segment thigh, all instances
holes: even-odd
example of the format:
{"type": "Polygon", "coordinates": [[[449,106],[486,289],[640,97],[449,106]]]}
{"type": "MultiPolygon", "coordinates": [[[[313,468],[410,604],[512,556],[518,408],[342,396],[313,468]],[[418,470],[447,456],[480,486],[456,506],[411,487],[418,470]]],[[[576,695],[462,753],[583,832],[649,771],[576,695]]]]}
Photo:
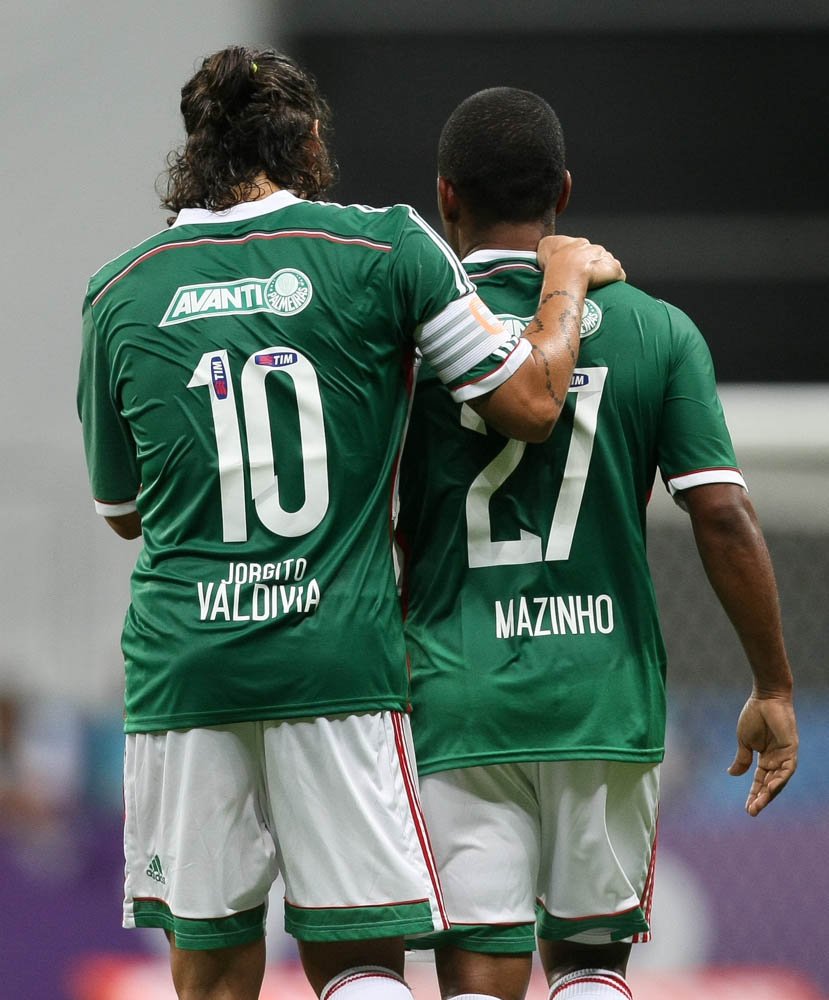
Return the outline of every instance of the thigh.
{"type": "Polygon", "coordinates": [[[537,804],[524,764],[503,764],[450,770],[426,776],[421,780],[421,792],[452,928],[452,942],[475,952],[532,952],[534,945],[535,885],[539,856],[540,829],[537,804]]]}
{"type": "Polygon", "coordinates": [[[277,722],[265,726],[265,750],[269,796],[286,888],[286,930],[304,941],[340,941],[387,938],[444,927],[445,919],[437,872],[421,810],[407,718],[396,711],[277,722]]]}
{"type": "Polygon", "coordinates": [[[258,722],[158,733],[128,734],[125,758],[125,846],[126,864],[124,926],[158,926],[174,934],[177,948],[202,949],[230,947],[262,938],[267,893],[277,873],[275,848],[262,807],[261,769],[258,748],[260,728],[258,722]]]}
{"type": "Polygon", "coordinates": [[[605,761],[568,761],[538,764],[538,789],[542,812],[542,855],[539,873],[538,895],[543,908],[539,924],[539,936],[552,940],[570,939],[591,945],[648,938],[658,806],[659,765],[605,761]]]}

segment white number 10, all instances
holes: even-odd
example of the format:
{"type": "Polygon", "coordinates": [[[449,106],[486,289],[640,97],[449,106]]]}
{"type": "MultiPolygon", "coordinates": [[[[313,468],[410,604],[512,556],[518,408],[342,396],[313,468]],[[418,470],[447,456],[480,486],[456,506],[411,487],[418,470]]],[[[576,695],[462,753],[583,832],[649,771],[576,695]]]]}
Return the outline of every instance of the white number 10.
{"type": "MultiPolygon", "coordinates": [[[[321,398],[316,373],[309,360],[294,350],[281,347],[269,347],[250,356],[241,370],[241,393],[244,410],[251,493],[260,522],[274,534],[291,537],[307,534],[321,522],[328,508],[329,498],[326,442],[321,398]],[[277,372],[293,380],[298,408],[304,490],[304,502],[297,511],[286,511],[280,502],[279,480],[275,470],[274,450],[265,384],[267,377],[277,372]]],[[[223,533],[224,542],[244,541],[248,538],[246,515],[244,461],[237,409],[227,349],[203,353],[187,388],[209,387],[218,461],[223,533]]]]}
{"type": "MultiPolygon", "coordinates": [[[[466,511],[469,567],[475,568],[498,565],[511,565],[568,559],[582,502],[596,432],[599,407],[608,369],[604,367],[576,369],[570,391],[576,393],[573,427],[565,464],[562,484],[553,509],[551,526],[544,547],[540,536],[524,529],[520,530],[519,538],[493,542],[490,512],[491,498],[518,466],[526,449],[526,442],[511,440],[473,481],[467,494],[466,511]]],[[[485,423],[465,403],[461,410],[461,423],[470,429],[486,433],[485,423]]]]}

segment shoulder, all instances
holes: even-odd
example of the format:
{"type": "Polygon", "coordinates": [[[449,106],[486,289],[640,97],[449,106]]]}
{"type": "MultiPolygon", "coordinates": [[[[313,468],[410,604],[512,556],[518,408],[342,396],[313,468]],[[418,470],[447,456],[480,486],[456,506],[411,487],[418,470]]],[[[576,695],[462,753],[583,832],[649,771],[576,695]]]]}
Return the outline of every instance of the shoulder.
{"type": "Polygon", "coordinates": [[[339,229],[395,242],[408,230],[431,231],[412,206],[401,204],[383,207],[375,207],[356,203],[348,204],[318,201],[305,203],[301,209],[311,223],[315,220],[322,226],[334,226],[339,229]]]}
{"type": "Polygon", "coordinates": [[[87,298],[90,303],[94,303],[115,280],[149,257],[161,247],[168,244],[176,239],[176,230],[165,228],[132,247],[110,260],[98,269],[89,280],[87,288],[87,298]]]}
{"type": "Polygon", "coordinates": [[[611,308],[639,313],[655,318],[667,319],[664,302],[660,299],[629,283],[619,281],[599,288],[590,290],[587,297],[596,302],[604,308],[611,308]]]}
{"type": "Polygon", "coordinates": [[[602,288],[590,290],[587,295],[586,315],[592,305],[598,309],[602,320],[625,323],[634,322],[638,328],[669,337],[683,336],[700,337],[700,333],[694,321],[680,308],[625,282],[616,282],[602,288]]]}

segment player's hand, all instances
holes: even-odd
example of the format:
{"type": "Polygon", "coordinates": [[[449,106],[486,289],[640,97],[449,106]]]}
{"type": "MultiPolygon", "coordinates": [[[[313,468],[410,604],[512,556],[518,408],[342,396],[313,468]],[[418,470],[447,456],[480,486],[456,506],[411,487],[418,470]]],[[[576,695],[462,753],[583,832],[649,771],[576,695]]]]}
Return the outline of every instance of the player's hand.
{"type": "Polygon", "coordinates": [[[758,753],[757,765],[745,807],[750,816],[756,816],[774,798],[780,793],[796,770],[798,749],[798,732],[791,698],[786,696],[760,698],[752,695],[742,709],[737,726],[738,749],[734,760],[728,769],[729,774],[736,776],[746,773],[753,763],[754,751],[758,753]]]}
{"type": "Polygon", "coordinates": [[[586,277],[588,288],[594,288],[619,280],[624,281],[626,277],[625,272],[618,260],[601,245],[592,244],[585,238],[556,235],[544,237],[538,245],[537,254],[539,266],[546,272],[552,269],[557,275],[562,271],[569,273],[572,268],[586,277]]]}

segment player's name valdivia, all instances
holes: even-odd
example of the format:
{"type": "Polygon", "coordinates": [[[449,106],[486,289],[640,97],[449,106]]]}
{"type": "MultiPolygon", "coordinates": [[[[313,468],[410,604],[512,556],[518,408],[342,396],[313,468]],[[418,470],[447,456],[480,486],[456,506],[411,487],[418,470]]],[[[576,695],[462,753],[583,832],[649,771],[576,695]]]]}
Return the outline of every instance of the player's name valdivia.
{"type": "Polygon", "coordinates": [[[494,605],[496,638],[505,639],[523,635],[534,636],[560,636],[574,634],[608,634],[614,630],[614,608],[612,599],[608,594],[596,595],[552,595],[537,597],[520,595],[503,602],[496,600],[494,605]]]}
{"type": "Polygon", "coordinates": [[[306,615],[314,612],[321,601],[320,589],[316,578],[311,578],[302,584],[257,582],[252,584],[230,583],[226,580],[216,581],[197,581],[197,589],[200,621],[256,622],[281,617],[289,613],[306,615]]]}

